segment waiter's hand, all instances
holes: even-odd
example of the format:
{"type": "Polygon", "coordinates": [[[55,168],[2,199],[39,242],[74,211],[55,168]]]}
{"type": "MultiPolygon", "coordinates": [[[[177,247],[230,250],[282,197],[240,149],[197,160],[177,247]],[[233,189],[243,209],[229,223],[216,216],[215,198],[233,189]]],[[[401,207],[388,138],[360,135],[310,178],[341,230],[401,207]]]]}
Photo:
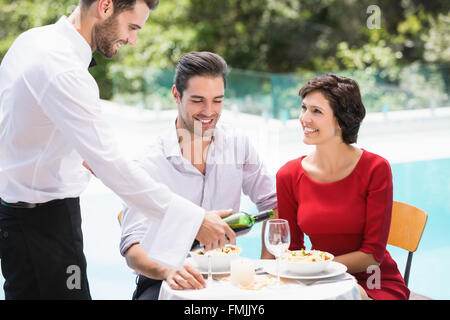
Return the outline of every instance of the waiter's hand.
{"type": "Polygon", "coordinates": [[[205,251],[211,250],[224,247],[228,243],[235,243],[236,236],[234,232],[221,218],[230,215],[232,212],[232,210],[218,210],[216,211],[207,211],[203,221],[196,238],[201,243],[205,246],[205,251]]]}

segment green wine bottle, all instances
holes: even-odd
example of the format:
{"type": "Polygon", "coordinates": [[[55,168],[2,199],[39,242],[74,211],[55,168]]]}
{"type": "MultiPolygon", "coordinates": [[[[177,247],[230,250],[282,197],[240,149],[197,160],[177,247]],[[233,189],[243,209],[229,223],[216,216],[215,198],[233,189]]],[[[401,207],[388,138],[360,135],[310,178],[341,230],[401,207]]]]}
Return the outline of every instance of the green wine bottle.
{"type": "Polygon", "coordinates": [[[224,218],[223,217],[223,221],[227,223],[230,227],[236,234],[236,236],[240,236],[248,233],[255,223],[261,222],[274,217],[274,210],[266,210],[253,215],[247,213],[242,211],[237,212],[230,215],[224,218]]]}
{"type": "MultiPolygon", "coordinates": [[[[223,221],[227,223],[234,232],[235,232],[236,236],[241,236],[249,232],[255,223],[267,220],[275,216],[274,210],[266,210],[253,215],[247,213],[242,211],[237,212],[223,218],[223,221]]],[[[194,243],[192,244],[191,251],[198,250],[201,246],[198,240],[194,240],[194,243]]]]}

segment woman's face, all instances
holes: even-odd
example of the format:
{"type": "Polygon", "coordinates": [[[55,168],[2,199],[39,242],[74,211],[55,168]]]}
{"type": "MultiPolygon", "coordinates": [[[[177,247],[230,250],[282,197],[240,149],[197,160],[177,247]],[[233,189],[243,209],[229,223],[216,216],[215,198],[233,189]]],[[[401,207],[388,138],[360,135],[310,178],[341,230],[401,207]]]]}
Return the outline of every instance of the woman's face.
{"type": "Polygon", "coordinates": [[[324,95],[319,90],[315,90],[306,95],[302,102],[302,110],[299,118],[304,134],[303,140],[305,144],[312,145],[317,145],[332,142],[342,142],[341,131],[338,122],[328,101],[324,95]]]}

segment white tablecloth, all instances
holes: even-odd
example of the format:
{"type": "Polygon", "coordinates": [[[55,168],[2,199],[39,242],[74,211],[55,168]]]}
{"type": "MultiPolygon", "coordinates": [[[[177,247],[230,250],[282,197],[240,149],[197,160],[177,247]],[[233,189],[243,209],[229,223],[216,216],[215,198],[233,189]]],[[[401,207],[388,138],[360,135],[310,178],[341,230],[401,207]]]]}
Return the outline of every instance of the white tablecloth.
{"type": "MultiPolygon", "coordinates": [[[[267,286],[257,290],[253,290],[243,289],[232,285],[230,281],[226,281],[218,279],[204,289],[196,290],[172,290],[164,280],[159,295],[159,300],[331,300],[337,299],[340,300],[360,300],[361,298],[356,279],[348,273],[344,273],[339,276],[325,279],[313,280],[307,280],[289,279],[284,281],[279,288],[272,286],[267,286]]],[[[260,260],[259,263],[274,263],[274,261],[268,261],[260,260]]]]}

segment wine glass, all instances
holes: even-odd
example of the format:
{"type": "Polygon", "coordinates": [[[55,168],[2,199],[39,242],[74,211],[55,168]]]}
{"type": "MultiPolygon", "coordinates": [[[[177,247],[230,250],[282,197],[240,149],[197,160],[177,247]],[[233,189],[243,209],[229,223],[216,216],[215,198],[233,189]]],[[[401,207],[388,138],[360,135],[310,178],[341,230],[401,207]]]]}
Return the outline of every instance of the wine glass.
{"type": "Polygon", "coordinates": [[[265,230],[264,239],[265,245],[268,251],[275,256],[276,260],[277,286],[280,286],[279,265],[280,256],[289,249],[290,241],[290,234],[288,221],[283,219],[272,219],[267,221],[267,224],[265,230]]]}
{"type": "Polygon", "coordinates": [[[207,282],[208,286],[211,286],[213,282],[212,276],[212,272],[211,251],[206,251],[206,253],[208,260],[208,275],[207,282]]]}

